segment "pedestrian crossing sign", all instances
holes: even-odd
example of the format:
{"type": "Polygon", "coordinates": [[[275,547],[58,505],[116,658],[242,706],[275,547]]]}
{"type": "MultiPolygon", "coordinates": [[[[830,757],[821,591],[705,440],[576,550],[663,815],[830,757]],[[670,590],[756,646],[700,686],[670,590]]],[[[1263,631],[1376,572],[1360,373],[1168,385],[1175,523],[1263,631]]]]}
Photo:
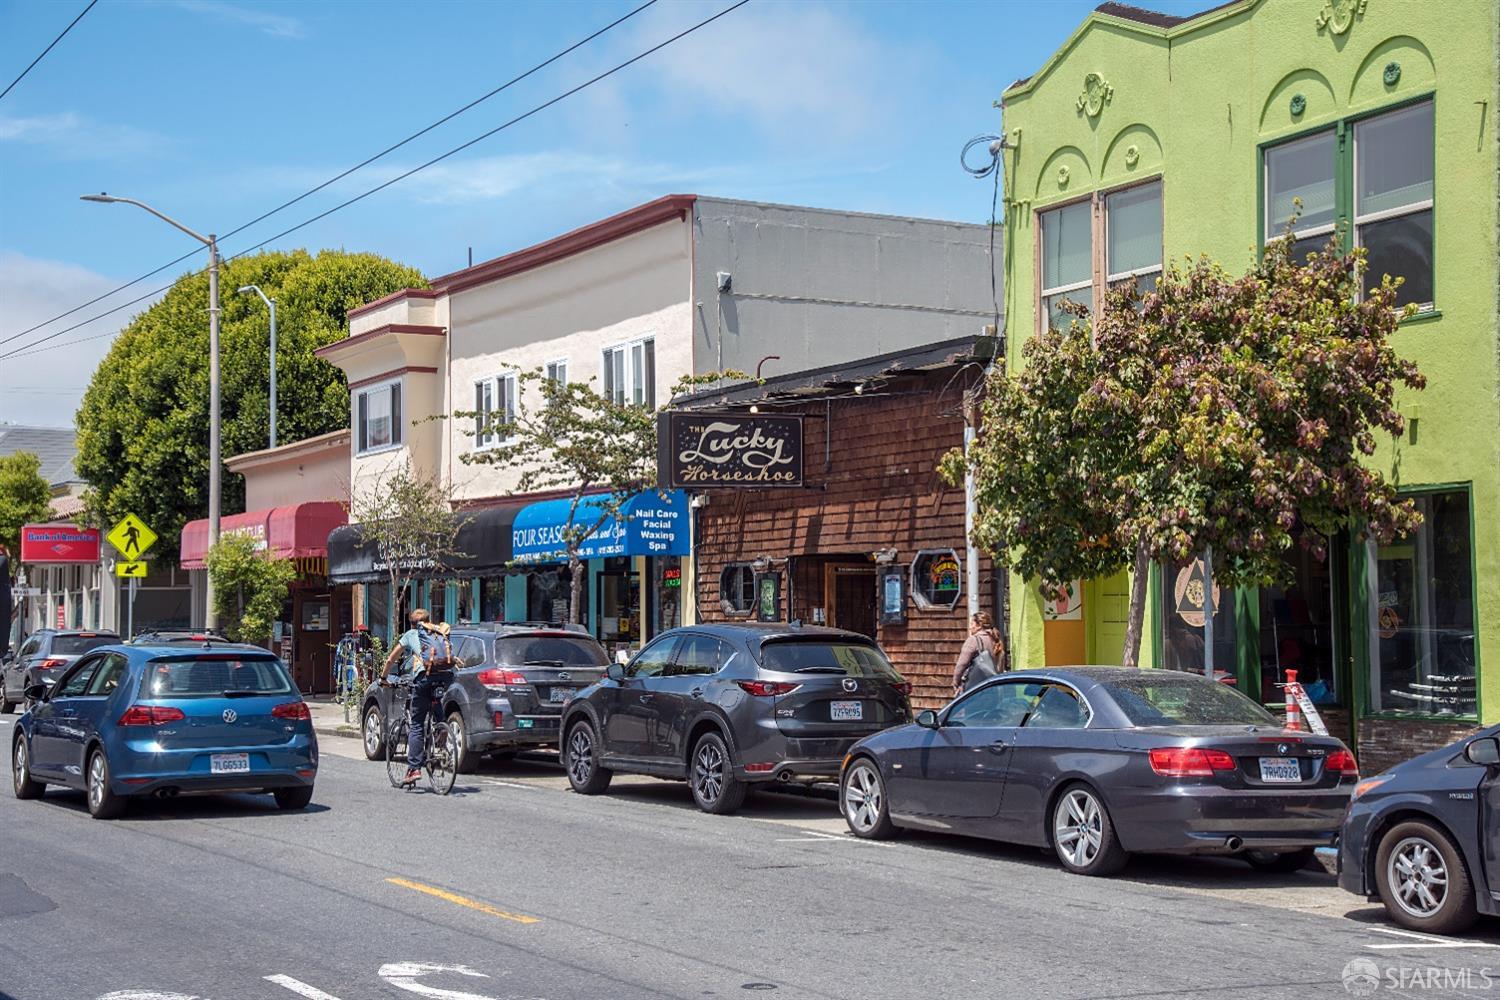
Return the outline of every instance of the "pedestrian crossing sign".
{"type": "Polygon", "coordinates": [[[137,560],[135,561],[115,561],[115,576],[125,578],[144,578],[147,574],[147,562],[137,560]]]}
{"type": "Polygon", "coordinates": [[[158,537],[142,520],[132,513],[127,513],[112,529],[107,536],[112,545],[129,560],[138,561],[143,553],[155,543],[158,537]]]}

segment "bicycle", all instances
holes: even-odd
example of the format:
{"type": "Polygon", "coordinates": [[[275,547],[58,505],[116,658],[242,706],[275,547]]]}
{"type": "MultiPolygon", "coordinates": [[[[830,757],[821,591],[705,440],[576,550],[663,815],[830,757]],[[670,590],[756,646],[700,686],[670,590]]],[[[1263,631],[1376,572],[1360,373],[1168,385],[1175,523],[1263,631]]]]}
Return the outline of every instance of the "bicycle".
{"type": "MultiPolygon", "coordinates": [[[[448,795],[456,783],[458,754],[454,735],[448,723],[443,719],[441,696],[448,683],[439,683],[433,695],[433,702],[425,722],[422,736],[427,741],[423,768],[432,791],[438,794],[448,795]]],[[[405,776],[408,768],[408,734],[412,692],[410,682],[401,682],[399,686],[405,688],[404,710],[390,720],[386,741],[386,759],[388,778],[393,788],[406,788],[405,776]]],[[[442,674],[435,675],[441,681],[442,674]]]]}

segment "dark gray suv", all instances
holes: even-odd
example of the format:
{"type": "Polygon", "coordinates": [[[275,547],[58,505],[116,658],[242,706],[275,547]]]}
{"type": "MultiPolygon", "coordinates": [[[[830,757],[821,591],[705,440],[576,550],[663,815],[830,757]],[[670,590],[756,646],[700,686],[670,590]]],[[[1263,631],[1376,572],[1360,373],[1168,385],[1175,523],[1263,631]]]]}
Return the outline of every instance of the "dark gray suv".
{"type": "MultiPolygon", "coordinates": [[[[558,722],[564,703],[603,675],[608,656],[602,646],[580,627],[537,623],[482,623],[454,626],[450,632],[454,656],[461,664],[443,698],[444,712],[453,731],[460,754],[456,769],[461,773],[471,770],[478,758],[516,750],[556,746],[558,738],[558,722]]],[[[408,665],[402,664],[400,673],[392,672],[393,687],[372,686],[366,693],[361,710],[362,738],[367,759],[384,759],[386,720],[406,706],[406,684],[411,678],[408,665]]]]}
{"type": "Polygon", "coordinates": [[[610,665],[605,680],[582,692],[564,708],[560,745],[571,786],[583,795],[604,792],[616,770],[688,781],[698,806],[709,813],[727,813],[738,808],[752,783],[836,781],[845,752],[858,740],[884,729],[910,721],[909,685],[895,670],[875,642],[864,635],[836,629],[767,623],[699,625],[664,632],[626,665],[610,665]]]}

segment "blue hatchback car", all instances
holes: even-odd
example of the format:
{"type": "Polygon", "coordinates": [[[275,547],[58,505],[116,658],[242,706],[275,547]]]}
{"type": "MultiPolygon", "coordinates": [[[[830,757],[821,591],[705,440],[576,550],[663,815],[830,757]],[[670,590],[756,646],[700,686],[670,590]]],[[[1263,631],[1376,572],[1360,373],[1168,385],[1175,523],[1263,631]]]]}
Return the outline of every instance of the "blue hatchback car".
{"type": "Polygon", "coordinates": [[[47,691],[36,685],[26,693],[35,703],[17,722],[12,749],[13,790],[18,799],[38,798],[49,783],[86,791],[89,812],[98,819],[121,815],[130,797],[199,793],[270,792],[282,809],[301,809],[311,801],[318,762],[318,748],[309,710],[278,658],[254,646],[208,642],[199,648],[176,645],[109,645],[82,656],[47,691]]]}

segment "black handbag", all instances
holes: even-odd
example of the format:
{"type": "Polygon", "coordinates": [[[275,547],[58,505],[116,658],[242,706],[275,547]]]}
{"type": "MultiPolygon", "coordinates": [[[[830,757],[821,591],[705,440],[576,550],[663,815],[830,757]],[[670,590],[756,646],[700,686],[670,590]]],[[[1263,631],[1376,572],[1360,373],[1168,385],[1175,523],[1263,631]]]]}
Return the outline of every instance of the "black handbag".
{"type": "Polygon", "coordinates": [[[970,690],[982,682],[998,675],[1000,671],[994,655],[982,647],[970,661],[964,677],[964,690],[970,690]]]}

